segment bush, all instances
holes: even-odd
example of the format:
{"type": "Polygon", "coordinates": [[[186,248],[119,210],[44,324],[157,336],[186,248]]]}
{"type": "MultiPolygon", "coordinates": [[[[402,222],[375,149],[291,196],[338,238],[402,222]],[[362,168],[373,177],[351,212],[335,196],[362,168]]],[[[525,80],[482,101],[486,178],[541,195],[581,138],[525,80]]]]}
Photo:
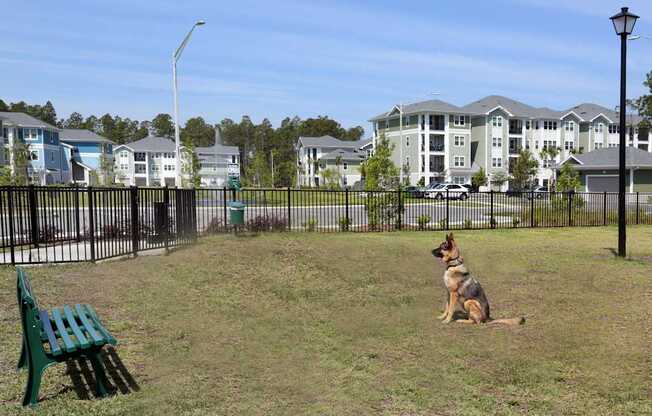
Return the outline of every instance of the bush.
{"type": "Polygon", "coordinates": [[[404,208],[403,204],[399,204],[398,194],[395,192],[386,192],[388,193],[376,194],[377,195],[370,194],[365,201],[365,209],[367,212],[369,227],[373,230],[377,230],[379,225],[388,225],[393,223],[399,219],[399,214],[403,212],[404,208]]]}
{"type": "Polygon", "coordinates": [[[275,217],[271,217],[270,220],[271,230],[277,232],[283,232],[287,230],[288,228],[288,224],[285,218],[275,217]]]}
{"type": "Polygon", "coordinates": [[[419,229],[420,230],[424,230],[426,227],[429,222],[430,224],[431,218],[431,216],[427,215],[424,214],[417,217],[417,221],[419,229]]]}
{"type": "Polygon", "coordinates": [[[440,220],[439,224],[441,229],[445,230],[448,229],[448,220],[445,218],[444,218],[440,220]]]}
{"type": "Polygon", "coordinates": [[[305,230],[309,232],[314,232],[316,229],[318,222],[316,219],[312,218],[311,218],[302,224],[305,230]]]}
{"type": "Polygon", "coordinates": [[[125,234],[119,225],[113,224],[105,224],[102,228],[101,232],[101,236],[104,238],[114,239],[119,237],[125,235],[125,234]]]}
{"type": "Polygon", "coordinates": [[[345,217],[340,217],[338,221],[339,223],[340,231],[348,231],[351,224],[351,220],[345,217]]]}
{"type": "Polygon", "coordinates": [[[472,228],[472,224],[473,225],[471,220],[467,218],[467,219],[464,220],[463,224],[463,228],[468,229],[472,228]]]}
{"type": "Polygon", "coordinates": [[[254,232],[263,232],[271,230],[271,221],[269,216],[263,215],[259,215],[247,221],[246,226],[247,230],[254,232]]]}
{"type": "Polygon", "coordinates": [[[205,231],[208,233],[219,233],[219,232],[223,231],[224,227],[222,219],[218,217],[213,217],[207,226],[205,231]]]}
{"type": "Polygon", "coordinates": [[[518,226],[520,222],[520,218],[517,216],[513,216],[512,219],[512,224],[514,228],[518,227],[518,226]]]}
{"type": "Polygon", "coordinates": [[[57,227],[51,225],[40,227],[39,234],[39,241],[46,243],[55,241],[60,231],[57,227]]]}

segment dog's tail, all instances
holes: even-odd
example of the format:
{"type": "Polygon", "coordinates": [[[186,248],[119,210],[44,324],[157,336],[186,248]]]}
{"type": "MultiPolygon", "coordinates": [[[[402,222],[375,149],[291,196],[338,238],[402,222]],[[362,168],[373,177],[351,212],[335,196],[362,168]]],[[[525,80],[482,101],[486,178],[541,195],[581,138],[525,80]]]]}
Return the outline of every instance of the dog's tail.
{"type": "Polygon", "coordinates": [[[489,324],[500,324],[516,326],[517,325],[521,325],[525,323],[525,318],[523,317],[516,317],[518,318],[497,319],[492,319],[486,323],[489,324]]]}

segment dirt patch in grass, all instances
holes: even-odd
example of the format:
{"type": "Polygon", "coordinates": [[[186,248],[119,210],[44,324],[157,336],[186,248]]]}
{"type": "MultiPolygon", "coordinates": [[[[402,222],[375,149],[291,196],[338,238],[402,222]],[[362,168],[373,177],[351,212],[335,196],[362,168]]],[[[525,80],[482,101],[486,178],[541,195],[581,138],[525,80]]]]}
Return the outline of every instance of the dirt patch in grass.
{"type": "MultiPolygon", "coordinates": [[[[164,257],[147,257],[103,264],[30,268],[34,288],[43,308],[82,301],[93,304],[120,342],[117,352],[141,388],[138,392],[117,395],[109,400],[79,400],[71,388],[71,381],[63,366],[47,369],[40,411],[44,414],[285,414],[426,414],[430,415],[553,414],[649,414],[652,410],[652,368],[649,312],[652,308],[652,265],[646,261],[625,261],[595,254],[616,241],[615,229],[459,231],[455,233],[471,270],[487,290],[495,317],[527,316],[527,324],[514,328],[443,325],[433,318],[446,296],[441,281],[442,268],[429,253],[444,233],[302,234],[287,233],[244,238],[224,236],[205,239],[195,246],[164,257]]],[[[0,413],[21,414],[19,403],[26,377],[13,371],[20,345],[14,271],[7,267],[1,271],[0,312],[0,413]]],[[[652,253],[652,235],[647,228],[632,227],[629,233],[633,259],[642,259],[652,253]]]]}

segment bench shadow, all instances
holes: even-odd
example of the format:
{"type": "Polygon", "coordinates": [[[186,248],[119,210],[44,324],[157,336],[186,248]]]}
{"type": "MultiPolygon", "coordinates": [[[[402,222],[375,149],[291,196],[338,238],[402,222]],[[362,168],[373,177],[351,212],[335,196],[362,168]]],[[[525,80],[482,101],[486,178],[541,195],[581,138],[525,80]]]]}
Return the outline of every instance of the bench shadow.
{"type": "Polygon", "coordinates": [[[610,252],[615,258],[616,256],[617,258],[618,254],[617,250],[611,247],[603,247],[603,250],[610,252]]]}
{"type": "MultiPolygon", "coordinates": [[[[106,388],[110,394],[126,394],[139,391],[140,387],[135,379],[129,372],[117,353],[114,347],[106,347],[102,352],[102,360],[108,381],[106,388]]],[[[75,392],[80,400],[89,400],[93,397],[96,397],[95,390],[95,376],[90,361],[83,356],[73,360],[68,360],[66,363],[67,368],[66,372],[70,377],[73,384],[72,388],[75,392]]]]}

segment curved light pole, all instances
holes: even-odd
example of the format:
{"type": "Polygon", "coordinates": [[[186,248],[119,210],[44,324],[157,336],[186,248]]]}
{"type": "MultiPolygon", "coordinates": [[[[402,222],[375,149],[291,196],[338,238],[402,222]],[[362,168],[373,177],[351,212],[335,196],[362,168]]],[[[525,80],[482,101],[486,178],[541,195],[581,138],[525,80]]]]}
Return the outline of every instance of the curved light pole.
{"type": "Polygon", "coordinates": [[[177,74],[176,65],[193,32],[196,27],[204,25],[205,21],[199,19],[193,26],[174,53],[172,57],[173,83],[174,107],[175,142],[175,187],[181,187],[181,165],[180,142],[180,133],[178,119],[178,95],[177,91],[178,87],[177,80],[177,74]]]}
{"type": "Polygon", "coordinates": [[[622,7],[621,12],[611,17],[614,28],[617,34],[621,39],[621,64],[620,87],[620,115],[619,124],[620,128],[619,147],[619,187],[618,210],[618,256],[622,257],[626,257],[626,203],[625,198],[626,182],[625,178],[626,172],[626,134],[624,126],[626,125],[626,69],[627,41],[629,36],[633,31],[638,16],[629,12],[627,7],[622,7]]]}

